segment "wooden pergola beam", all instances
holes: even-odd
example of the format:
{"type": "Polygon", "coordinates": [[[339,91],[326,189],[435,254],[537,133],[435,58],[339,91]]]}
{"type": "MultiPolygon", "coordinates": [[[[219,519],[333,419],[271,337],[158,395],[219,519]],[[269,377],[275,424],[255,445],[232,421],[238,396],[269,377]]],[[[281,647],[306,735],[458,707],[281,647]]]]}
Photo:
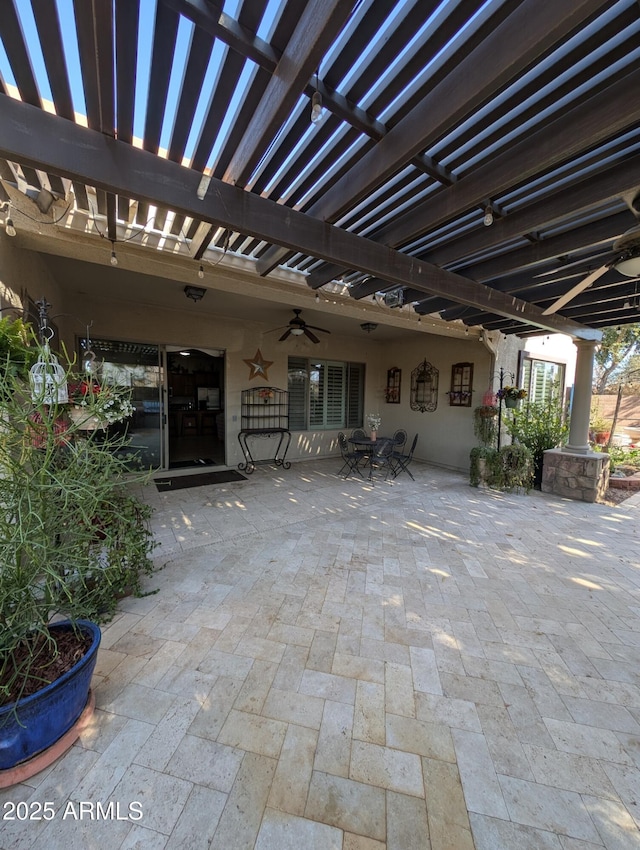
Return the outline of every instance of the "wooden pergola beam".
{"type": "Polygon", "coordinates": [[[447,298],[550,331],[587,339],[598,338],[598,332],[555,315],[544,316],[539,308],[526,302],[423,262],[382,245],[213,178],[205,199],[198,201],[197,192],[200,176],[197,172],[7,97],[0,97],[0,120],[3,130],[0,140],[0,156],[92,185],[107,192],[126,193],[142,202],[164,206],[180,214],[217,224],[232,230],[377,276],[398,285],[447,298]]]}

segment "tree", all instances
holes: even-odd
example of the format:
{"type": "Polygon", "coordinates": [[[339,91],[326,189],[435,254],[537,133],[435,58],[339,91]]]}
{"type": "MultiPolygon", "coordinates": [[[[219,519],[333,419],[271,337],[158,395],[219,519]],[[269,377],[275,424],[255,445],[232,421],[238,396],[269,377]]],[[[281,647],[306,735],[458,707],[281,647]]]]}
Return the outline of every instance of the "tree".
{"type": "Polygon", "coordinates": [[[595,355],[595,370],[594,393],[602,394],[621,378],[621,374],[629,359],[640,354],[640,323],[606,328],[603,332],[603,339],[595,355]]]}

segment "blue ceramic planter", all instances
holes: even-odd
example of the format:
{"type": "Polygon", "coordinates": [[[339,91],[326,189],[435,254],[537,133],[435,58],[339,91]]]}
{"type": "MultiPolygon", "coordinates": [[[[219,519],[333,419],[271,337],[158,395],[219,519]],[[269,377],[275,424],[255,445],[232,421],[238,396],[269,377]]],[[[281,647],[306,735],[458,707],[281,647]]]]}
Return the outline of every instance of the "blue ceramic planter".
{"type": "MultiPolygon", "coordinates": [[[[92,622],[80,620],[77,625],[92,637],[92,644],[87,652],[74,667],[48,686],[18,702],[16,712],[16,704],[5,706],[0,709],[0,769],[9,769],[51,746],[71,728],[79,717],[86,704],[92,676],[96,663],[101,634],[99,627],[92,622]]],[[[62,622],[50,627],[55,631],[69,631],[72,627],[70,623],[62,622]]]]}

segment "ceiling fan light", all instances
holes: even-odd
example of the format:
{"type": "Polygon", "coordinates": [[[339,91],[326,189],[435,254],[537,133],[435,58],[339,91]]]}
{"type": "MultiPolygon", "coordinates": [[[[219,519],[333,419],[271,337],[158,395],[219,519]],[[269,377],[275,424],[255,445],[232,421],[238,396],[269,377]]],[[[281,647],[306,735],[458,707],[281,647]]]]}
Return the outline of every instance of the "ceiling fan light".
{"type": "Polygon", "coordinates": [[[621,274],[628,277],[640,277],[640,245],[639,247],[635,247],[623,253],[619,261],[614,264],[615,270],[621,274]]]}
{"type": "Polygon", "coordinates": [[[292,328],[291,330],[291,334],[294,335],[298,336],[303,334],[305,329],[301,328],[292,328]]]}

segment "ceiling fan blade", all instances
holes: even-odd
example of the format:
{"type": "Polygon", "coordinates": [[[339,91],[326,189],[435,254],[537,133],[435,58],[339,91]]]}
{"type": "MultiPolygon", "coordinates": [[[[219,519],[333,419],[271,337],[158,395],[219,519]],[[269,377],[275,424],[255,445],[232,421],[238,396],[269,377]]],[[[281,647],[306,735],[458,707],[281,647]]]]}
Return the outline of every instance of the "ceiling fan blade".
{"type": "Polygon", "coordinates": [[[602,250],[594,252],[592,255],[578,259],[572,262],[568,262],[557,265],[553,268],[540,272],[533,277],[537,279],[556,274],[560,274],[580,266],[587,267],[603,257],[611,254],[610,248],[603,248],[602,250]]]}
{"type": "Polygon", "coordinates": [[[282,341],[286,340],[291,333],[291,328],[288,328],[285,332],[279,339],[278,341],[282,341]]]}
{"type": "Polygon", "coordinates": [[[578,278],[584,277],[584,271],[580,271],[552,278],[544,281],[542,285],[549,285],[555,283],[559,283],[563,281],[578,278]]]}
{"type": "Polygon", "coordinates": [[[569,290],[549,307],[543,311],[543,315],[548,315],[553,314],[590,286],[600,277],[606,273],[609,269],[609,265],[604,265],[594,271],[569,290]]]}
{"type": "Polygon", "coordinates": [[[316,326],[312,326],[307,324],[306,327],[311,329],[314,330],[329,334],[331,333],[330,331],[316,326]]]}
{"type": "Polygon", "coordinates": [[[304,329],[304,334],[314,343],[318,343],[320,342],[319,338],[314,335],[308,328],[308,326],[307,325],[304,329]]]}

